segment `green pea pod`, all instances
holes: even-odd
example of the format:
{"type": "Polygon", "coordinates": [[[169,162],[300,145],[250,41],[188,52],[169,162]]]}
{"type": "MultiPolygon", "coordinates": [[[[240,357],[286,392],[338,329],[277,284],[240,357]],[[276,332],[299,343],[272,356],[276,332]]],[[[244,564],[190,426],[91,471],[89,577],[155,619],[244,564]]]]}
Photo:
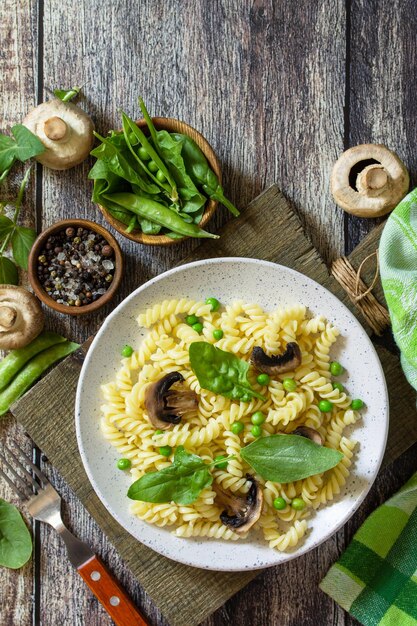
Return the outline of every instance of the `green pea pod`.
{"type": "MultiPolygon", "coordinates": [[[[178,193],[175,181],[168,170],[162,158],[149,141],[141,129],[124,113],[122,113],[123,127],[126,139],[127,134],[127,130],[130,130],[138,140],[143,148],[144,148],[152,159],[157,165],[159,169],[164,175],[168,182],[171,188],[170,191],[170,196],[173,201],[178,201],[178,193]]],[[[141,163],[143,168],[151,175],[147,167],[135,153],[134,154],[136,160],[141,163]]],[[[165,188],[164,184],[158,181],[152,173],[152,178],[161,186],[165,188]]]]}
{"type": "Polygon", "coordinates": [[[22,348],[11,351],[0,363],[0,391],[2,391],[29,360],[37,354],[55,345],[67,341],[64,337],[52,332],[44,331],[29,344],[22,348]]]}
{"type": "Polygon", "coordinates": [[[0,416],[4,415],[9,409],[12,404],[25,393],[44,372],[57,361],[61,359],[77,349],[79,344],[67,341],[63,343],[55,345],[43,351],[29,361],[22,370],[18,373],[9,386],[0,393],[0,416]]]}
{"type": "MultiPolygon", "coordinates": [[[[144,162],[135,151],[129,135],[133,135],[139,144],[142,145],[142,143],[136,134],[136,132],[133,128],[137,129],[136,124],[122,111],[122,117],[123,131],[126,143],[133,157],[142,170],[163,190],[164,190],[169,197],[172,195],[176,196],[176,192],[173,194],[170,184],[159,181],[155,174],[147,168],[147,163],[144,162]]],[[[141,134],[142,131],[139,129],[141,134]]]]}
{"type": "Polygon", "coordinates": [[[126,152],[124,153],[112,142],[111,138],[104,138],[94,131],[94,135],[102,142],[100,146],[91,151],[91,155],[104,162],[112,172],[121,178],[126,180],[132,184],[136,184],[145,192],[151,194],[158,194],[160,191],[159,187],[153,183],[147,181],[145,177],[140,174],[135,168],[135,163],[131,163],[132,158],[126,146],[126,152]]]}
{"type": "Polygon", "coordinates": [[[186,213],[194,213],[206,205],[207,198],[199,192],[191,178],[187,173],[183,159],[181,155],[183,140],[176,140],[167,130],[162,130],[157,132],[158,145],[163,157],[177,184],[178,192],[182,202],[181,212],[186,213]]]}
{"type": "Polygon", "coordinates": [[[188,135],[182,135],[178,133],[173,133],[174,138],[184,137],[182,152],[182,156],[188,173],[196,185],[201,185],[206,194],[211,198],[220,202],[235,216],[239,216],[241,212],[224,196],[224,192],[222,187],[219,183],[217,176],[211,169],[204,154],[196,143],[188,135]]]}
{"type": "Polygon", "coordinates": [[[217,239],[218,235],[207,232],[201,229],[195,224],[186,223],[177,213],[162,205],[150,199],[141,197],[130,193],[116,193],[109,196],[105,195],[104,198],[113,204],[117,204],[127,210],[134,212],[140,217],[156,223],[182,236],[200,238],[210,238],[217,239]]]}
{"type": "Polygon", "coordinates": [[[126,229],[125,230],[126,233],[130,233],[136,228],[137,224],[137,216],[133,214],[129,221],[129,222],[126,229]]]}

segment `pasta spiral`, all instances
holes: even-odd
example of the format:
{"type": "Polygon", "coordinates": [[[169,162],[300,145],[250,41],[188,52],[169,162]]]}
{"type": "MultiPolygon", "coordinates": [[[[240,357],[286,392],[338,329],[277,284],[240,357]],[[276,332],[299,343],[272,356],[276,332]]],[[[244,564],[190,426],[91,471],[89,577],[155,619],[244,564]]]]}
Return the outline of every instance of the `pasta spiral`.
{"type": "Polygon", "coordinates": [[[219,489],[243,498],[252,485],[246,475],[254,472],[241,457],[241,448],[255,439],[252,417],[257,413],[262,413],[262,435],[289,434],[302,425],[313,428],[321,435],[324,445],[340,451],[344,458],[331,470],[292,482],[279,484],[256,476],[263,493],[263,509],[254,527],[260,528],[271,549],[282,551],[293,549],[302,541],[308,530],[307,518],[315,509],[330,502],[340,493],[349,475],[356,443],[345,435],[345,429],[355,424],[361,415],[350,408],[351,399],[346,392],[333,387],[330,372],[331,350],[340,332],[322,315],[309,316],[305,306],[297,304],[268,313],[258,305],[241,301],[233,302],[215,312],[209,304],[183,298],[158,302],[137,317],[138,325],[149,330],[130,357],[124,358],[112,381],[102,385],[101,432],[120,455],[131,461],[131,476],[135,480],[150,472],[154,472],[171,466],[176,448],[183,446],[209,464],[218,456],[229,457],[225,465],[211,468],[212,483],[191,504],[132,502],[131,513],[147,523],[172,530],[177,537],[203,537],[236,541],[245,536],[222,523],[220,516],[224,508],[216,498],[219,489]],[[205,341],[248,362],[254,346],[260,346],[269,356],[282,353],[289,342],[297,342],[301,353],[301,364],[290,372],[257,380],[257,372],[249,370],[250,385],[261,396],[234,400],[203,388],[190,366],[189,347],[195,341],[205,341]],[[155,431],[145,404],[147,389],[166,374],[177,370],[184,379],[181,384],[198,395],[198,408],[183,415],[180,422],[162,431],[155,431]],[[189,314],[198,317],[203,326],[201,333],[185,322],[189,314]],[[321,400],[330,401],[332,409],[324,414],[318,406],[321,400]],[[301,501],[302,507],[295,506],[296,498],[301,501]]]}

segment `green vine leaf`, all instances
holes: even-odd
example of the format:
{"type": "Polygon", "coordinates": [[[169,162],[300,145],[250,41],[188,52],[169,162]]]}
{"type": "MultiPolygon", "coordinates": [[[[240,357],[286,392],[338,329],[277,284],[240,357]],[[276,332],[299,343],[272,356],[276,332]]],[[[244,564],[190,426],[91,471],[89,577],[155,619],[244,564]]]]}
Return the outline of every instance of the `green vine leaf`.
{"type": "Polygon", "coordinates": [[[4,215],[0,215],[0,242],[4,240],[6,236],[10,234],[13,230],[14,226],[13,222],[11,219],[4,215]]]}
{"type": "Polygon", "coordinates": [[[16,266],[8,257],[0,256],[0,284],[9,284],[18,285],[18,271],[16,266]]]}
{"type": "Polygon", "coordinates": [[[29,254],[37,235],[33,229],[16,225],[11,239],[13,255],[16,262],[22,269],[27,270],[28,268],[28,260],[29,254]]]}
{"type": "Polygon", "coordinates": [[[0,133],[0,182],[5,179],[16,159],[23,162],[43,152],[45,148],[41,141],[27,128],[21,124],[17,124],[11,128],[12,137],[0,133]]]}
{"type": "Polygon", "coordinates": [[[81,90],[81,87],[74,87],[68,90],[60,89],[55,89],[53,93],[56,97],[57,98],[64,102],[68,102],[78,96],[81,90]]]}

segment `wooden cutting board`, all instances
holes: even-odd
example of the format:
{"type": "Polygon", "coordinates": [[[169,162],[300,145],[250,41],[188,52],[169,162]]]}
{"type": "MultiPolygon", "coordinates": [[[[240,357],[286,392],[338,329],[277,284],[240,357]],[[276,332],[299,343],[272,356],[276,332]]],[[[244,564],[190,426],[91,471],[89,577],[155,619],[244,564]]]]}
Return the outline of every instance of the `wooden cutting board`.
{"type": "MultiPolygon", "coordinates": [[[[76,352],[56,367],[12,407],[12,412],[50,461],[58,470],[105,533],[172,626],[194,626],[198,624],[256,576],[257,572],[227,573],[208,572],[182,565],[161,556],[134,539],[111,517],[94,492],[86,475],[78,452],[73,415],[77,382],[84,357],[91,342],[91,338],[76,352]]],[[[366,329],[370,332],[365,321],[351,303],[341,287],[329,273],[320,256],[304,234],[301,223],[275,184],[254,200],[239,219],[231,221],[222,229],[220,240],[205,240],[183,263],[208,257],[237,256],[257,258],[279,263],[300,271],[329,289],[353,311],[366,329]]],[[[413,390],[404,379],[395,345],[390,350],[380,345],[375,345],[384,369],[392,404],[391,424],[384,464],[390,463],[417,440],[417,414],[413,390]]],[[[362,260],[377,248],[382,227],[373,230],[348,258],[356,269],[362,260]]],[[[374,290],[375,297],[384,305],[382,289],[379,284],[374,290]]],[[[372,277],[365,272],[364,279],[369,284],[372,277]]]]}

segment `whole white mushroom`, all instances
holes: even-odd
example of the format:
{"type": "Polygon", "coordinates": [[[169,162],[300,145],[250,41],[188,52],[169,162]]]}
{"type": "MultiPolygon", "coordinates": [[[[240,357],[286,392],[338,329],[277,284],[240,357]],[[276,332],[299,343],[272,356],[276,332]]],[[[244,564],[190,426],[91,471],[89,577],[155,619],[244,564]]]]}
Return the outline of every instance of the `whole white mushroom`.
{"type": "Polygon", "coordinates": [[[27,114],[23,121],[24,125],[38,137],[45,146],[45,151],[35,158],[45,166],[57,170],[68,169],[80,163],[87,158],[94,141],[94,125],[90,117],[79,107],[69,102],[63,102],[58,99],[53,99],[38,106],[27,114]]]}

